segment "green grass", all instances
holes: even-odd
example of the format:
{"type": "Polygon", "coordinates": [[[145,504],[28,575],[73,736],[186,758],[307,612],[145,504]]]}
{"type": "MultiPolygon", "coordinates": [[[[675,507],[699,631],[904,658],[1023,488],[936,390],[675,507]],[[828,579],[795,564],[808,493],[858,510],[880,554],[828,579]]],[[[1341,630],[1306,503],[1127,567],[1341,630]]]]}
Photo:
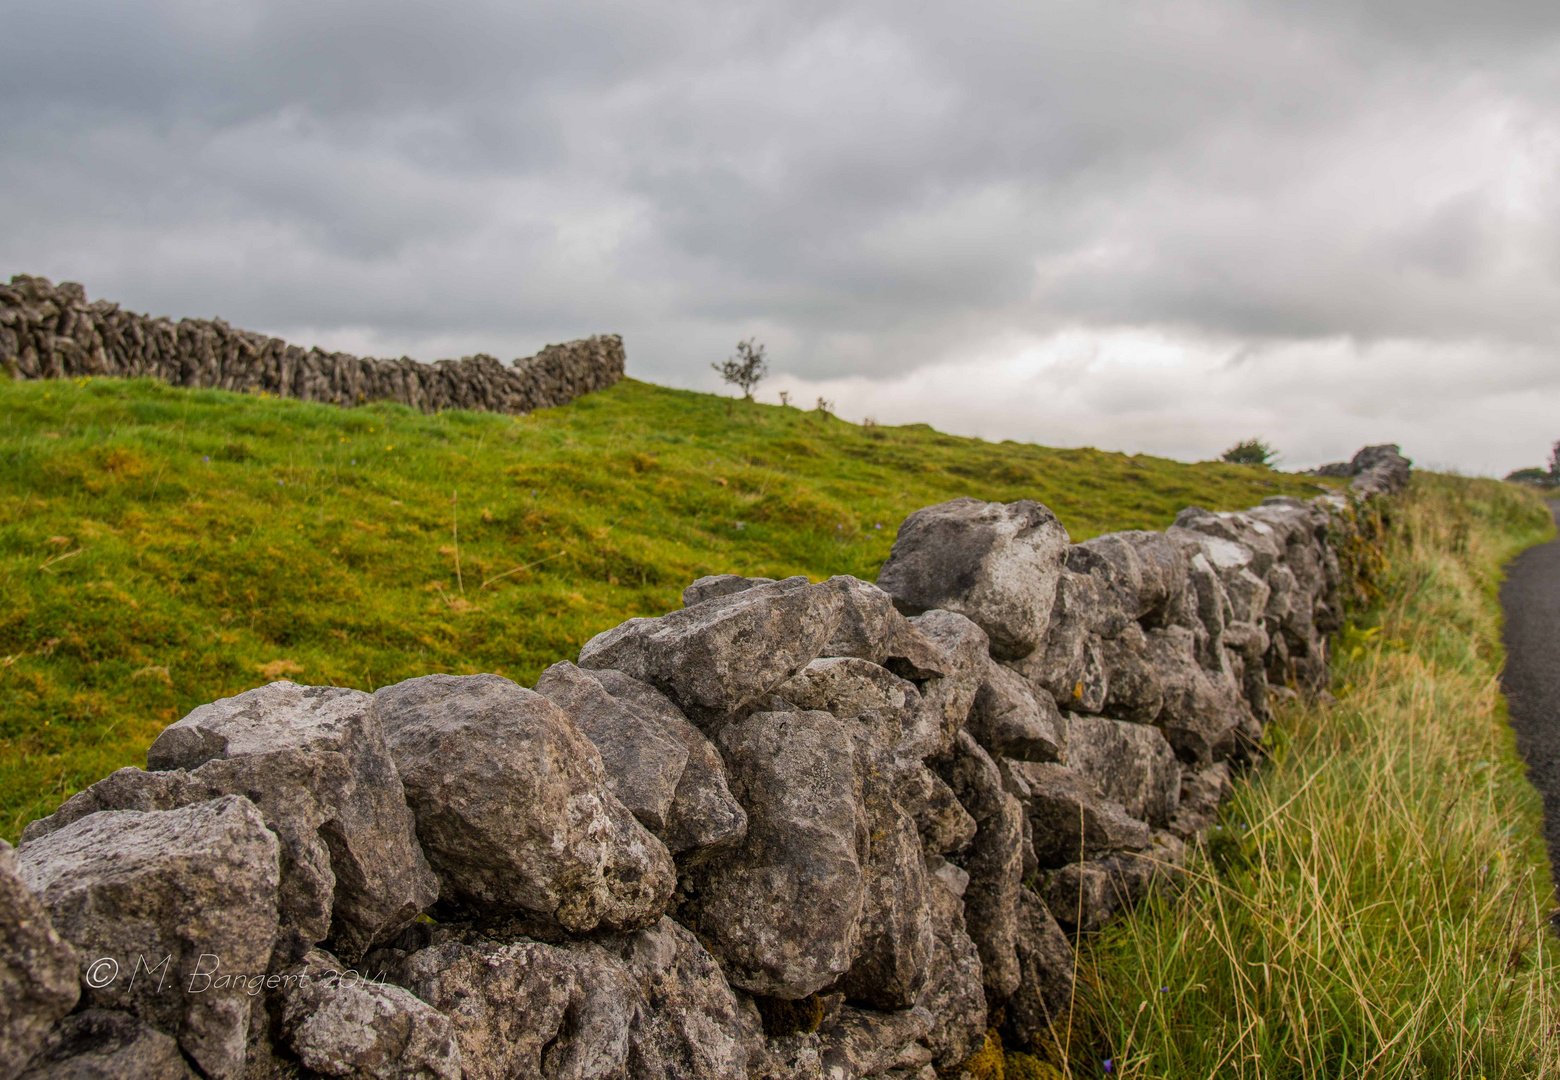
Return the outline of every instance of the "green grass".
{"type": "Polygon", "coordinates": [[[1560,946],[1546,922],[1555,905],[1542,838],[1540,798],[1525,778],[1498,692],[1500,566],[1519,549],[1553,533],[1539,498],[1512,485],[1419,473],[1386,538],[1381,596],[1338,640],[1334,674],[1337,705],[1284,708],[1270,734],[1275,754],[1224,809],[1221,827],[1196,858],[1184,893],[1159,896],[1107,930],[1083,956],[1090,1019],[1122,1079],[1222,1077],[1286,1078],[1553,1077],[1560,1069],[1560,946]]]}
{"type": "Polygon", "coordinates": [[[525,419],[461,411],[429,416],[386,404],[351,410],[274,398],[176,389],[148,381],[0,382],[0,835],[14,839],[26,822],[118,766],[143,763],[145,746],[163,726],[197,704],[281,677],[368,689],[424,673],[495,671],[527,684],[548,664],[574,655],[588,637],[629,617],[676,608],[683,585],[706,572],[874,576],[903,517],[916,508],[966,494],[997,500],[1036,498],[1053,508],[1076,539],[1120,528],[1164,528],[1186,504],[1240,509],[1273,494],[1315,494],[1311,480],[1222,462],[1191,466],[1161,459],[949,437],[924,426],[865,428],[797,409],[754,405],[632,381],[525,419]]]}

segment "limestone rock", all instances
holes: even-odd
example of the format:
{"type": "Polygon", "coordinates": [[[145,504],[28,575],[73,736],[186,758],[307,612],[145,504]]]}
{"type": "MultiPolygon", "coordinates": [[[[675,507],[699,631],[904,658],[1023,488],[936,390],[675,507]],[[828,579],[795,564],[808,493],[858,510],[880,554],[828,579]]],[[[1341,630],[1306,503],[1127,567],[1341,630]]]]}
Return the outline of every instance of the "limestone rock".
{"type": "Polygon", "coordinates": [[[939,608],[965,615],[982,628],[990,639],[992,656],[1002,660],[1026,657],[1044,642],[1068,541],[1066,531],[1046,507],[1028,500],[1003,505],[963,497],[913,512],[901,525],[890,555],[878,574],[878,583],[908,615],[939,608]]]}
{"type": "Polygon", "coordinates": [[[1182,777],[1179,805],[1176,813],[1169,823],[1168,830],[1183,840],[1189,840],[1207,830],[1216,820],[1219,806],[1234,793],[1228,763],[1220,762],[1199,772],[1188,772],[1182,777]]]}
{"type": "Polygon", "coordinates": [[[583,933],[600,925],[628,929],[656,922],[667,904],[676,880],[670,854],[608,790],[599,752],[552,701],[496,675],[455,676],[431,675],[379,689],[373,697],[428,859],[441,881],[441,896],[487,915],[530,913],[552,919],[572,932],[583,933]]]}
{"type": "Polygon", "coordinates": [[[649,683],[669,696],[692,721],[709,731],[731,714],[755,702],[818,656],[838,627],[843,603],[840,590],[827,584],[797,584],[791,579],[713,598],[657,618],[634,618],[593,638],[580,650],[580,668],[613,668],[649,683]]]}
{"type": "Polygon", "coordinates": [[[801,709],[825,711],[843,720],[856,720],[869,731],[879,746],[918,761],[930,750],[922,723],[924,707],[921,695],[914,684],[869,661],[857,658],[821,658],[813,661],[775,690],[776,694],[801,709]]]}
{"type": "Polygon", "coordinates": [[[1024,779],[1031,791],[1026,808],[1031,823],[1033,848],[1040,868],[1053,868],[1082,859],[1091,859],[1115,850],[1148,848],[1152,838],[1147,824],[1130,816],[1120,804],[1102,797],[1094,785],[1078,770],[1051,763],[1012,763],[1013,772],[1024,779]]]}
{"type": "Polygon", "coordinates": [[[749,1044],[736,999],[714,959],[688,930],[664,916],[659,925],[603,943],[621,959],[643,995],[642,1025],[632,1033],[627,1063],[628,1080],[746,1080],[749,1044]]]}
{"type": "Polygon", "coordinates": [[[841,618],[834,635],[825,646],[821,655],[827,657],[856,657],[888,668],[904,678],[917,680],[950,674],[948,659],[939,648],[924,637],[894,605],[892,597],[876,585],[853,577],[841,575],[828,579],[826,584],[839,590],[842,598],[841,618]]]}
{"type": "MultiPolygon", "coordinates": [[[[1106,604],[1096,575],[1065,568],[1059,580],[1056,603],[1045,644],[1029,656],[1006,664],[1052,696],[1060,707],[1096,713],[1105,706],[1109,689],[1100,636],[1103,629],[1117,634],[1128,624],[1115,601],[1106,604]],[[1107,608],[1117,613],[1115,618],[1108,617],[1107,608]]],[[[1077,557],[1082,549],[1075,547],[1069,557],[1069,563],[1088,562],[1110,570],[1109,564],[1100,557],[1086,552],[1087,560],[1077,557]]]]}
{"type": "Polygon", "coordinates": [[[1185,855],[1184,844],[1168,834],[1157,834],[1152,845],[1146,852],[1118,852],[1092,861],[1071,864],[1049,874],[1043,884],[1042,895],[1046,905],[1061,927],[1071,933],[1099,930],[1118,910],[1137,903],[1151,887],[1176,877],[1185,855]]]}
{"type": "Polygon", "coordinates": [[[859,953],[837,987],[851,1000],[885,1011],[911,1008],[927,978],[934,942],[934,931],[927,906],[922,851],[915,819],[893,800],[888,779],[879,768],[872,768],[872,749],[857,739],[856,758],[870,766],[862,771],[861,793],[869,830],[868,852],[863,866],[865,887],[859,933],[859,953]]]}
{"type": "Polygon", "coordinates": [[[923,1040],[932,1052],[937,1067],[950,1068],[966,1060],[983,1042],[987,1021],[987,1003],[983,987],[983,973],[978,949],[967,933],[960,896],[947,886],[944,874],[929,874],[928,900],[936,940],[929,975],[918,1002],[933,1017],[933,1027],[923,1040]]]}
{"type": "Polygon", "coordinates": [[[1183,769],[1163,734],[1155,727],[1096,717],[1069,715],[1066,720],[1067,764],[1091,783],[1104,797],[1120,804],[1130,816],[1162,828],[1177,811],[1183,769]]]}
{"type": "Polygon", "coordinates": [[[1149,653],[1160,676],[1164,690],[1164,703],[1156,722],[1180,759],[1186,764],[1202,766],[1230,756],[1237,748],[1236,740],[1244,709],[1233,682],[1210,675],[1196,662],[1194,636],[1185,628],[1174,626],[1148,633],[1149,653]]]}
{"type": "Polygon", "coordinates": [[[822,1073],[827,1077],[867,1077],[881,1074],[896,1064],[906,1049],[931,1032],[935,1020],[926,1009],[918,1006],[890,1012],[882,1012],[845,1006],[835,1021],[820,1033],[822,1073]]]}
{"type": "Polygon", "coordinates": [[[636,983],[623,965],[595,942],[575,942],[568,947],[574,974],[568,1005],[558,1039],[545,1052],[542,1069],[549,1080],[606,1080],[624,1075],[633,1031],[643,1020],[643,1003],[636,983]]]}
{"type": "Polygon", "coordinates": [[[570,1005],[576,974],[568,952],[539,942],[523,940],[510,943],[448,941],[415,951],[390,968],[390,977],[448,1018],[458,1047],[464,1080],[541,1080],[544,1053],[557,1037],[570,1005]]]}
{"type": "Polygon", "coordinates": [[[1149,626],[1162,626],[1174,621],[1183,597],[1187,570],[1186,559],[1164,533],[1145,531],[1124,531],[1100,536],[1084,542],[1080,546],[1110,565],[1114,572],[1107,580],[1109,590],[1128,618],[1149,626]]]}
{"type": "Polygon", "coordinates": [[[282,915],[309,939],[316,931],[300,917],[311,894],[320,898],[329,931],[311,940],[328,939],[340,954],[355,960],[373,943],[400,930],[437,897],[437,884],[416,840],[414,822],[381,730],[372,714],[372,696],[345,688],[300,686],[283,681],[203,705],[161,733],[148,751],[149,769],[188,771],[191,778],[218,793],[243,794],[256,804],[282,845],[282,915]],[[319,885],[308,881],[315,867],[319,885]]]}
{"type": "Polygon", "coordinates": [[[706,859],[740,841],[747,829],[747,815],[728,788],[724,764],[716,747],[694,726],[669,698],[648,684],[610,668],[584,671],[620,702],[641,715],[654,718],[665,732],[679,741],[688,755],[660,836],[667,847],[684,864],[706,859]]]}
{"type": "Polygon", "coordinates": [[[167,810],[233,793],[254,801],[280,843],[282,954],[295,959],[315,943],[328,939],[342,955],[355,960],[374,942],[391,936],[437,898],[437,884],[416,840],[412,815],[405,804],[401,783],[372,710],[371,695],[345,688],[300,686],[283,681],[200,706],[161,733],[147,752],[152,772],[123,768],[69,799],[51,817],[32,823],[24,836],[33,839],[98,810],[167,810]]]}
{"type": "Polygon", "coordinates": [[[954,733],[964,725],[987,670],[989,641],[983,630],[968,618],[951,611],[936,609],[908,620],[916,629],[945,655],[951,670],[947,675],[929,678],[919,685],[924,705],[923,716],[929,725],[936,724],[935,734],[928,734],[925,744],[933,747],[932,753],[945,753],[952,744],[954,733]]]}
{"type": "Polygon", "coordinates": [[[1163,684],[1148,652],[1146,637],[1138,624],[1132,623],[1118,636],[1101,642],[1101,658],[1105,673],[1107,693],[1101,709],[1107,714],[1140,724],[1150,724],[1158,717],[1163,705],[1163,684]]]}
{"type": "Polygon", "coordinates": [[[860,797],[856,743],[848,724],[818,710],[783,713],[757,713],[723,727],[717,740],[727,763],[732,788],[749,815],[748,836],[730,856],[707,864],[694,873],[694,896],[684,911],[689,924],[720,960],[731,984],[751,992],[794,1001],[829,985],[848,970],[860,946],[861,920],[866,892],[863,870],[870,848],[868,819],[860,797]]]}
{"type": "Polygon", "coordinates": [[[197,1076],[180,1053],[177,1041],[125,1012],[93,1008],[69,1016],[53,1030],[21,1076],[25,1080],[197,1080],[197,1076]]]}
{"type": "Polygon", "coordinates": [[[211,1080],[236,1080],[243,1072],[250,1011],[244,980],[265,975],[277,934],[278,843],[256,807],[244,797],[232,795],[163,812],[108,811],[92,814],[24,845],[17,853],[21,878],[42,900],[58,933],[76,947],[89,1006],[123,1010],[177,1037],[185,1051],[211,1080]]]}
{"type": "Polygon", "coordinates": [[[1268,524],[1242,513],[1228,512],[1215,513],[1193,505],[1184,509],[1178,514],[1171,531],[1186,530],[1241,545],[1252,554],[1248,567],[1257,577],[1264,577],[1274,564],[1281,560],[1283,551],[1273,528],[1268,524]]]}
{"type": "Polygon", "coordinates": [[[368,981],[347,973],[345,966],[323,950],[312,950],[290,974],[299,977],[286,988],[282,1009],[282,1025],[288,1043],[306,1068],[326,1076],[384,1080],[462,1080],[461,1056],[450,1019],[400,986],[368,981]]]}
{"type": "Polygon", "coordinates": [[[42,1046],[52,1026],[75,1006],[80,994],[78,960],[74,948],[56,932],[42,903],[19,877],[16,857],[9,845],[0,840],[0,1080],[12,1080],[42,1046]]]}
{"type": "Polygon", "coordinates": [[[1004,1005],[1003,1034],[1018,1045],[1027,1045],[1038,1035],[1052,1029],[1064,1030],[1072,1003],[1074,988],[1073,974],[1075,961],[1071,944],[1046,905],[1036,894],[1025,888],[1019,895],[1019,928],[1017,943],[1022,979],[1020,986],[1004,1005]]]}
{"type": "Polygon", "coordinates": [[[972,840],[977,830],[976,822],[945,782],[932,770],[923,765],[906,772],[896,790],[896,800],[914,818],[925,852],[940,855],[962,849],[972,840]]]}
{"type": "Polygon", "coordinates": [[[599,750],[609,789],[645,827],[660,837],[664,835],[671,805],[690,754],[680,740],[668,735],[661,724],[618,701],[597,680],[565,660],[544,670],[534,690],[556,704],[599,750]]]}
{"type": "Polygon", "coordinates": [[[1061,716],[1051,695],[1008,668],[988,660],[983,678],[965,725],[978,743],[990,753],[1020,760],[1053,761],[1060,759],[1062,751],[1062,738],[1057,731],[1061,716]]]}
{"type": "Polygon", "coordinates": [[[938,763],[941,774],[980,827],[967,851],[958,856],[963,869],[970,874],[971,884],[964,898],[967,929],[979,949],[985,988],[996,1001],[1006,997],[1017,988],[1019,973],[1015,948],[1017,896],[1023,872],[1022,821],[1023,810],[1018,800],[1003,789],[1001,774],[994,762],[966,731],[960,731],[951,757],[938,763]]]}
{"type": "MultiPolygon", "coordinates": [[[[702,577],[685,587],[682,594],[683,607],[691,607],[708,600],[741,592],[759,585],[775,584],[776,579],[764,577],[745,577],[733,574],[721,574],[702,577]]],[[[785,580],[791,586],[808,584],[806,577],[797,576],[785,580]]]]}

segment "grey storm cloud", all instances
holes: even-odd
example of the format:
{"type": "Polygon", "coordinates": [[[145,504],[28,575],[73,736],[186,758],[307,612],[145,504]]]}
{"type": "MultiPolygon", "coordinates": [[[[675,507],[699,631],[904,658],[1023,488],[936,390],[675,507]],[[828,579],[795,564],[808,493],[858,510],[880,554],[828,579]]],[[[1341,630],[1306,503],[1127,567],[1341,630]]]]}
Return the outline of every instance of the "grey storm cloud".
{"type": "MultiPolygon", "coordinates": [[[[207,315],[321,344],[429,357],[479,349],[518,356],[548,341],[611,329],[626,334],[632,374],[706,387],[708,360],[755,332],[798,386],[854,377],[883,388],[925,370],[979,364],[1075,333],[1107,341],[1175,340],[1207,362],[1156,376],[1252,388],[1309,347],[1340,385],[1313,405],[1371,420],[1380,369],[1406,370],[1420,348],[1448,395],[1471,392],[1496,411],[1503,394],[1560,396],[1553,351],[1560,298],[1560,9],[1549,3],[1321,2],[778,3],[244,2],[65,1],[12,7],[0,38],[0,269],[84,281],[92,294],[163,314],[207,315]]],[[[1141,413],[1142,379],[1107,364],[1060,367],[1034,386],[1102,380],[1067,398],[1082,420],[1072,436],[1111,445],[1110,418],[1141,413]]],[[[1233,422],[1283,423],[1241,411],[1199,426],[1196,394],[1180,394],[1160,452],[1207,453],[1233,422]]],[[[1479,467],[1499,467],[1523,449],[1435,442],[1479,467]]],[[[1293,436],[1317,456],[1345,451],[1320,419],[1293,436]]],[[[1051,428],[1010,416],[995,433],[1044,439],[1051,428]]]]}

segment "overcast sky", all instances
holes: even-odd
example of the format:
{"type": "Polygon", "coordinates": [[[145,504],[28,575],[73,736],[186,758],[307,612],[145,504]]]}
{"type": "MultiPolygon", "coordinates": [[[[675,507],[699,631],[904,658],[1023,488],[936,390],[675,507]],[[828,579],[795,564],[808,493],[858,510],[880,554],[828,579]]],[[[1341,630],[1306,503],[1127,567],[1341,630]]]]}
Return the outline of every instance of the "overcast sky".
{"type": "Polygon", "coordinates": [[[1560,432],[1560,7],[1551,0],[1312,0],[1296,2],[809,2],[267,0],[247,3],[55,0],[7,7],[0,39],[0,269],[84,282],[90,294],[161,315],[221,317],[306,344],[425,359],[483,351],[509,357],[592,332],[622,332],[634,377],[714,390],[710,365],[750,335],[768,344],[774,376],[759,397],[830,398],[846,418],[929,423],[952,432],[1206,459],[1243,436],[1266,436],[1294,468],[1347,456],[1365,442],[1398,441],[1419,462],[1493,474],[1542,461],[1560,432]]]}

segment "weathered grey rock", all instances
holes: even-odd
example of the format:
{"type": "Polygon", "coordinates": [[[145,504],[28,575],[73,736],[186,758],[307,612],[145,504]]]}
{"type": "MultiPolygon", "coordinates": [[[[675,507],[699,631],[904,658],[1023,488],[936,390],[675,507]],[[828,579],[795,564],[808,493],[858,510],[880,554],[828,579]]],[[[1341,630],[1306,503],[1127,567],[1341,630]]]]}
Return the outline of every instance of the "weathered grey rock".
{"type": "Polygon", "coordinates": [[[869,767],[862,770],[861,796],[869,830],[868,852],[863,864],[865,891],[859,928],[860,944],[856,958],[837,986],[849,999],[882,1010],[901,1010],[913,1006],[926,980],[935,939],[926,899],[922,850],[915,819],[893,800],[881,753],[874,756],[865,739],[857,739],[856,759],[869,767]]]}
{"type": "Polygon", "coordinates": [[[1004,1004],[1003,1036],[1019,1045],[1029,1045],[1035,1037],[1053,1029],[1064,1030],[1073,1003],[1075,958],[1071,944],[1046,905],[1036,894],[1025,888],[1019,894],[1019,928],[1017,946],[1022,977],[1020,987],[1004,1004]]]}
{"type": "Polygon", "coordinates": [[[1158,716],[1163,704],[1163,684],[1148,652],[1146,637],[1139,624],[1131,623],[1116,637],[1100,642],[1100,654],[1105,673],[1106,693],[1102,708],[1109,715],[1141,724],[1151,724],[1158,716]]]}
{"type": "Polygon", "coordinates": [[[1118,852],[1096,860],[1068,865],[1047,875],[1042,886],[1042,898],[1059,925],[1069,933],[1090,932],[1099,929],[1119,910],[1137,903],[1150,888],[1177,876],[1185,855],[1184,844],[1168,834],[1156,834],[1152,847],[1144,852],[1118,852]]]}
{"type": "Polygon", "coordinates": [[[455,676],[431,675],[379,689],[373,699],[413,812],[422,846],[441,882],[441,896],[487,915],[531,913],[552,919],[572,932],[582,933],[603,925],[627,930],[655,922],[666,907],[675,883],[675,869],[666,848],[609,792],[598,750],[550,700],[496,675],[455,676]]]}
{"type": "Polygon", "coordinates": [[[1351,494],[1361,499],[1391,494],[1403,490],[1410,482],[1412,461],[1401,455],[1398,444],[1383,444],[1362,448],[1349,463],[1354,478],[1350,484],[1351,494]]]}
{"type": "Polygon", "coordinates": [[[904,773],[896,790],[896,799],[914,819],[925,851],[932,854],[944,854],[962,849],[972,840],[977,830],[976,822],[945,782],[932,770],[923,765],[904,773]]]}
{"type": "Polygon", "coordinates": [[[1147,635],[1149,654],[1160,677],[1164,692],[1164,703],[1156,722],[1182,762],[1202,767],[1229,756],[1237,750],[1236,735],[1245,710],[1232,682],[1212,676],[1196,662],[1194,635],[1183,627],[1173,626],[1152,631],[1147,635]]]}
{"type": "Polygon", "coordinates": [[[664,835],[670,809],[689,754],[681,741],[669,735],[655,718],[647,717],[610,695],[601,683],[566,660],[545,669],[534,690],[556,704],[599,750],[609,789],[641,823],[659,837],[664,835]]]}
{"type": "Polygon", "coordinates": [[[1172,818],[1178,806],[1183,769],[1163,734],[1155,727],[1103,718],[1071,714],[1066,718],[1067,762],[1106,798],[1120,804],[1130,816],[1161,828],[1172,818]]]}
{"type": "Polygon", "coordinates": [[[1282,558],[1283,550],[1271,525],[1242,513],[1228,512],[1215,513],[1194,505],[1183,510],[1177,516],[1172,530],[1187,530],[1239,544],[1251,552],[1251,560],[1248,567],[1257,577],[1264,577],[1272,566],[1282,558]]]}
{"type": "Polygon", "coordinates": [[[820,658],[810,663],[789,680],[777,687],[775,693],[801,709],[826,711],[840,719],[858,721],[870,732],[878,745],[907,759],[920,760],[935,748],[935,727],[923,722],[924,702],[915,685],[878,665],[860,658],[820,658]]]}
{"type": "Polygon", "coordinates": [[[1029,500],[1004,504],[961,498],[913,512],[901,525],[890,555],[876,581],[905,613],[913,615],[937,608],[958,612],[973,620],[988,636],[993,657],[1013,660],[1029,655],[1044,642],[1068,543],[1067,533],[1048,508],[1029,500]]]}
{"type": "Polygon", "coordinates": [[[421,1000],[448,1017],[459,1052],[464,1080],[542,1080],[544,1052],[556,1041],[570,1006],[577,978],[568,951],[527,939],[504,945],[487,941],[464,942],[453,940],[415,951],[390,966],[389,976],[421,1000]]]}
{"type": "Polygon", "coordinates": [[[1051,695],[1008,668],[988,660],[984,676],[965,724],[972,736],[990,753],[1020,760],[1053,761],[1060,759],[1063,740],[1057,731],[1061,716],[1051,695]]]}
{"type": "Polygon", "coordinates": [[[1258,563],[1255,551],[1247,545],[1225,537],[1173,526],[1166,534],[1173,542],[1202,554],[1222,583],[1231,606],[1230,621],[1251,622],[1260,618],[1265,607],[1269,590],[1261,575],[1254,570],[1258,563]]]}
{"type": "Polygon", "coordinates": [[[196,1080],[197,1076],[180,1052],[177,1041],[126,1012],[102,1009],[87,1009],[65,1018],[48,1036],[21,1076],[26,1080],[196,1080]]]}
{"type": "Polygon", "coordinates": [[[842,600],[841,618],[833,636],[825,646],[821,655],[827,657],[857,657],[888,668],[906,679],[919,680],[950,674],[948,657],[917,630],[894,605],[892,597],[876,585],[853,577],[841,575],[830,578],[826,584],[839,590],[842,600]]]}
{"type": "Polygon", "coordinates": [[[983,974],[978,949],[967,933],[960,896],[946,885],[946,874],[929,874],[928,902],[936,938],[928,981],[923,988],[918,1003],[933,1017],[933,1026],[923,1040],[932,1052],[937,1066],[946,1069],[963,1062],[982,1045],[987,1023],[987,1004],[983,986],[983,974]]]}
{"type": "Polygon", "coordinates": [[[21,879],[15,855],[9,844],[0,840],[0,1080],[13,1080],[42,1045],[52,1026],[76,1005],[80,992],[77,955],[71,945],[56,932],[42,903],[21,879]]]}
{"type": "Polygon", "coordinates": [[[1174,621],[1183,595],[1186,576],[1186,560],[1164,533],[1144,531],[1127,531],[1101,535],[1078,546],[1109,564],[1114,573],[1096,575],[1128,618],[1149,626],[1162,626],[1174,621]]]}
{"type": "Polygon", "coordinates": [[[309,944],[327,938],[337,952],[351,960],[407,924],[437,897],[437,884],[421,852],[399,778],[372,710],[371,695],[340,687],[306,687],[283,681],[201,706],[160,734],[147,753],[151,770],[184,770],[214,794],[241,794],[253,800],[282,845],[282,916],[309,944]],[[322,911],[328,935],[306,914],[312,900],[322,911]]]}
{"type": "MultiPolygon", "coordinates": [[[[682,594],[683,607],[690,607],[708,600],[741,592],[759,585],[774,584],[776,579],[764,577],[748,577],[732,574],[718,574],[699,578],[685,588],[682,594]]],[[[791,586],[808,584],[808,579],[798,576],[784,580],[791,586]]]]}
{"type": "MultiPolygon", "coordinates": [[[[1130,584],[1116,565],[1086,544],[1069,547],[1062,578],[1059,582],[1056,607],[1053,611],[1052,628],[1056,627],[1058,619],[1068,619],[1082,628],[1103,638],[1117,636],[1126,625],[1136,621],[1123,602],[1132,604],[1132,611],[1136,611],[1137,595],[1135,591],[1127,595],[1130,584]]],[[[1138,565],[1134,553],[1131,565],[1138,565]]]]}
{"type": "Polygon", "coordinates": [[[1199,551],[1190,555],[1188,566],[1189,588],[1183,623],[1196,632],[1194,653],[1202,667],[1218,676],[1228,678],[1223,640],[1225,628],[1232,619],[1232,605],[1220,579],[1205,556],[1199,551]]]}
{"type": "Polygon", "coordinates": [[[313,950],[287,975],[296,977],[283,992],[282,1025],[286,1040],[306,1068],[326,1076],[387,1080],[462,1080],[461,1056],[450,1019],[400,986],[361,979],[324,950],[313,950]]]}
{"type": "Polygon", "coordinates": [[[929,678],[922,683],[923,716],[927,723],[937,725],[935,737],[929,734],[923,745],[935,745],[934,753],[945,753],[952,743],[954,733],[964,725],[987,669],[989,642],[983,630],[968,618],[951,611],[936,609],[909,620],[916,629],[945,655],[952,670],[946,675],[929,678]]]}
{"type": "Polygon", "coordinates": [[[1018,800],[1003,789],[1001,774],[994,762],[966,731],[959,731],[952,755],[938,762],[938,770],[980,827],[966,852],[959,854],[960,865],[970,874],[971,884],[964,897],[966,925],[979,950],[985,988],[995,1001],[1007,997],[1017,988],[1019,973],[1015,948],[1017,895],[1023,875],[1022,808],[1018,800]]]}
{"type": "Polygon", "coordinates": [[[69,799],[51,816],[32,823],[23,837],[36,838],[99,810],[167,810],[233,793],[254,801],[281,844],[281,951],[284,958],[297,958],[313,944],[327,939],[349,960],[358,958],[373,942],[391,937],[437,897],[437,884],[418,845],[400,781],[371,708],[371,695],[345,688],[300,686],[284,681],[200,706],[161,733],[147,752],[152,772],[123,768],[69,799]]]}
{"type": "Polygon", "coordinates": [[[1101,796],[1095,786],[1078,770],[1051,763],[1011,763],[1012,772],[1023,779],[1031,791],[1025,808],[1030,820],[1033,849],[1040,868],[1052,868],[1097,857],[1113,850],[1146,849],[1152,840],[1148,824],[1130,816],[1120,804],[1101,796]]]}
{"type": "Polygon", "coordinates": [[[1234,793],[1228,763],[1220,762],[1199,772],[1188,772],[1183,775],[1178,809],[1168,826],[1168,831],[1184,840],[1189,840],[1207,830],[1216,820],[1219,806],[1234,793]]]}
{"type": "Polygon", "coordinates": [[[89,1006],[121,1009],[172,1034],[205,1075],[216,1080],[234,1080],[243,1074],[250,1011],[245,981],[265,975],[277,934],[278,842],[256,807],[242,796],[229,796],[164,812],[109,811],[92,814],[24,845],[18,852],[20,879],[40,897],[57,931],[76,947],[89,1006]]]}
{"type": "Polygon", "coordinates": [[[611,668],[585,671],[619,701],[644,716],[655,718],[665,732],[681,742],[688,755],[660,836],[667,847],[684,864],[702,860],[729,848],[746,834],[747,815],[728,788],[723,762],[717,749],[686,717],[670,699],[650,685],[611,668]]]}
{"type": "Polygon", "coordinates": [[[749,1042],[736,999],[716,962],[689,930],[665,917],[657,926],[602,942],[621,960],[638,985],[644,1001],[640,1025],[631,1034],[626,1073],[629,1080],[746,1080],[749,1042]]]}
{"type": "Polygon", "coordinates": [[[755,702],[818,656],[838,626],[843,603],[841,590],[826,583],[815,585],[793,584],[794,579],[749,588],[652,619],[634,618],[589,640],[580,652],[580,668],[613,668],[649,683],[667,694],[695,723],[710,731],[731,714],[755,702]]]}
{"type": "Polygon", "coordinates": [[[1101,578],[1116,574],[1107,560],[1080,547],[1070,549],[1069,562],[1094,567],[1096,572],[1081,572],[1067,567],[1058,581],[1057,601],[1045,643],[1030,656],[1006,664],[1049,694],[1060,707],[1095,713],[1105,706],[1109,688],[1102,652],[1101,633],[1119,634],[1128,623],[1113,595],[1100,584],[1101,578]]]}
{"type": "Polygon", "coordinates": [[[643,1021],[643,1001],[634,979],[619,961],[594,942],[576,942],[569,945],[574,976],[570,997],[559,1038],[549,1047],[542,1062],[545,1076],[559,1080],[606,1080],[622,1076],[627,1063],[633,1029],[643,1021]]]}
{"type": "Polygon", "coordinates": [[[926,1009],[918,1006],[896,1011],[875,1011],[846,1006],[835,1021],[820,1033],[822,1074],[831,1079],[877,1076],[893,1067],[906,1049],[928,1034],[934,1026],[934,1019],[926,1009]]]}
{"type": "Polygon", "coordinates": [[[829,985],[849,969],[861,943],[861,919],[866,893],[863,871],[870,849],[868,817],[861,801],[856,746],[849,724],[817,710],[782,713],[758,713],[725,726],[718,737],[733,789],[750,816],[747,837],[731,855],[700,867],[692,877],[693,895],[681,914],[721,962],[730,983],[750,992],[795,1000],[829,985]]]}

